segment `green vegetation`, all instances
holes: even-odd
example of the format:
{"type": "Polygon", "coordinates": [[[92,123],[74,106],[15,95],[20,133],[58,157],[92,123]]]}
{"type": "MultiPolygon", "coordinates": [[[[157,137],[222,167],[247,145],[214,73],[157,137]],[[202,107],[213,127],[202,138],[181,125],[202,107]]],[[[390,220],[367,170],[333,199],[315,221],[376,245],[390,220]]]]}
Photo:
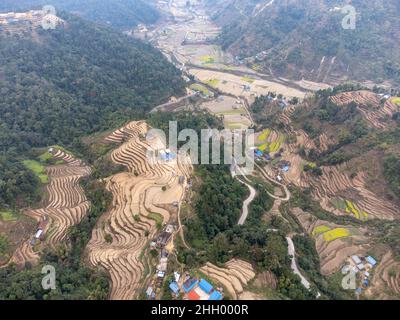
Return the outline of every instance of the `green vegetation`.
{"type": "Polygon", "coordinates": [[[47,152],[45,152],[38,157],[40,161],[40,162],[45,163],[46,163],[51,159],[53,158],[53,155],[50,153],[46,151],[47,152]]]}
{"type": "Polygon", "coordinates": [[[17,218],[12,211],[0,211],[0,217],[2,220],[7,222],[8,221],[13,221],[17,220],[17,218]]]}
{"type": "Polygon", "coordinates": [[[24,166],[30,170],[35,173],[36,176],[40,179],[41,183],[45,184],[48,183],[48,177],[46,173],[45,172],[45,167],[40,163],[34,160],[24,160],[23,162],[24,166]]]}
{"type": "Polygon", "coordinates": [[[313,236],[315,236],[326,232],[330,230],[332,230],[327,226],[322,225],[320,226],[315,227],[312,233],[313,236]]]}
{"type": "Polygon", "coordinates": [[[112,198],[111,194],[106,191],[104,185],[93,181],[86,181],[84,186],[91,205],[88,215],[84,217],[80,224],[76,225],[71,229],[70,236],[71,245],[68,247],[60,247],[53,252],[47,251],[42,255],[39,266],[35,267],[26,266],[24,270],[19,270],[13,266],[0,269],[0,300],[18,300],[22,299],[47,300],[58,300],[62,299],[71,300],[90,299],[95,300],[107,298],[109,288],[107,276],[98,270],[94,270],[87,267],[81,258],[91,236],[91,232],[98,219],[108,208],[111,203],[112,198]],[[47,291],[42,288],[41,283],[43,276],[41,270],[43,265],[53,265],[57,271],[56,284],[56,290],[47,291]]]}
{"type": "MultiPolygon", "coordinates": [[[[29,169],[18,163],[25,159],[33,159],[28,153],[34,148],[41,148],[59,144],[75,150],[79,148],[79,139],[83,136],[118,126],[168,99],[172,95],[177,96],[185,94],[184,83],[178,70],[166,60],[162,54],[149,45],[104,27],[87,22],[77,17],[62,13],[61,17],[68,22],[68,28],[60,27],[50,32],[39,28],[35,38],[29,33],[17,36],[0,33],[0,54],[3,62],[0,67],[2,95],[0,102],[0,170],[0,207],[26,206],[36,200],[40,182],[29,169]]],[[[43,154],[41,160],[48,160],[49,154],[43,154]]]]}
{"type": "Polygon", "coordinates": [[[306,274],[308,279],[312,279],[319,292],[322,294],[322,299],[328,298],[336,300],[352,299],[351,292],[347,292],[342,289],[340,280],[322,276],[320,272],[320,265],[318,255],[315,246],[315,242],[311,237],[297,235],[292,238],[298,255],[298,263],[301,270],[306,274]]]}

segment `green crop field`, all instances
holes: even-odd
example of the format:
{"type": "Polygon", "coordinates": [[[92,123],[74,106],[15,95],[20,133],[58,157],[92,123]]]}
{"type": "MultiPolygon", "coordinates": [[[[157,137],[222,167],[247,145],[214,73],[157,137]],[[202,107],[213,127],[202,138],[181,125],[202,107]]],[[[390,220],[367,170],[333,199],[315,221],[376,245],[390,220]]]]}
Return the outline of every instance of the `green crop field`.
{"type": "Polygon", "coordinates": [[[332,230],[331,230],[324,233],[323,236],[325,240],[325,241],[330,242],[340,238],[346,237],[350,236],[350,232],[347,229],[343,228],[337,228],[332,230]]]}
{"type": "Polygon", "coordinates": [[[12,213],[14,212],[8,211],[0,211],[0,216],[3,221],[13,221],[17,220],[17,217],[12,213]]]}

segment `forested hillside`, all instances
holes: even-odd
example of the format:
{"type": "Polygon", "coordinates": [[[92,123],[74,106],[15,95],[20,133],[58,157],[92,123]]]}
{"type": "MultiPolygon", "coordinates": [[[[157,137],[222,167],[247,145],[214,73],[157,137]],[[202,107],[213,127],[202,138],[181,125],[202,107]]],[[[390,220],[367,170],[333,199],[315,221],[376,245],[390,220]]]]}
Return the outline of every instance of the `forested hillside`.
{"type": "Polygon", "coordinates": [[[133,27],[140,23],[150,24],[156,22],[159,18],[159,12],[142,0],[109,0],[105,1],[99,0],[16,0],[2,0],[0,3],[0,11],[25,11],[34,8],[40,8],[45,5],[51,5],[55,6],[57,10],[63,10],[71,12],[92,21],[108,24],[118,29],[125,30],[133,27]]]}
{"type": "Polygon", "coordinates": [[[25,194],[30,198],[35,178],[24,170],[17,162],[33,147],[41,147],[57,144],[69,145],[77,138],[92,132],[107,128],[146,110],[164,101],[172,95],[184,94],[184,86],[178,70],[166,61],[162,55],[150,46],[103,27],[93,25],[73,16],[62,16],[66,21],[66,25],[47,31],[39,28],[22,35],[0,33],[0,90],[2,98],[0,102],[0,165],[2,172],[0,179],[0,208],[6,205],[14,205],[16,196],[23,199],[25,194]]]}
{"type": "Polygon", "coordinates": [[[299,79],[303,78],[319,82],[338,83],[345,79],[360,80],[371,80],[378,83],[388,79],[396,83],[400,83],[400,57],[399,52],[400,24],[397,16],[400,4],[397,0],[352,1],[351,5],[356,9],[356,28],[352,30],[342,29],[342,21],[346,14],[340,11],[344,5],[342,1],[329,0],[282,1],[260,0],[251,0],[241,1],[231,0],[229,1],[207,1],[215,22],[224,28],[219,40],[220,44],[240,59],[249,58],[247,62],[275,75],[299,79]]]}

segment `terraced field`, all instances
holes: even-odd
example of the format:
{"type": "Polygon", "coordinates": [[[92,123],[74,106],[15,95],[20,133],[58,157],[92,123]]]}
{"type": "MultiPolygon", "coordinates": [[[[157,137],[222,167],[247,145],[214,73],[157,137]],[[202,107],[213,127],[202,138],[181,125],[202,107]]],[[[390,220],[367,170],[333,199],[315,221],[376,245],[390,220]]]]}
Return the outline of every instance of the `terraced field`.
{"type": "Polygon", "coordinates": [[[166,148],[156,136],[148,141],[144,138],[149,128],[143,120],[138,122],[132,122],[110,135],[105,140],[115,142],[126,142],[112,152],[111,157],[112,161],[126,167],[128,172],[116,174],[107,179],[107,188],[113,195],[113,208],[100,219],[92,233],[92,237],[87,248],[88,258],[91,265],[103,267],[110,274],[111,290],[110,299],[123,300],[137,298],[142,291],[145,278],[144,274],[148,243],[156,235],[157,227],[154,214],[162,218],[164,224],[170,220],[170,212],[163,208],[167,205],[171,205],[175,202],[180,203],[186,189],[186,182],[180,185],[179,176],[189,177],[192,166],[182,163],[180,158],[174,161],[158,162],[149,161],[147,157],[147,150],[152,150],[156,154],[158,150],[166,148]]]}
{"type": "Polygon", "coordinates": [[[255,277],[255,273],[251,264],[242,260],[233,259],[229,261],[225,264],[223,268],[218,267],[209,262],[199,269],[203,273],[209,277],[213,280],[221,284],[228,292],[231,297],[235,300],[239,299],[244,292],[244,287],[246,287],[249,281],[255,277]]]}
{"type": "Polygon", "coordinates": [[[372,286],[366,291],[366,295],[375,299],[380,300],[389,299],[393,299],[397,300],[400,299],[400,262],[395,260],[393,256],[392,252],[388,251],[383,257],[375,271],[372,280],[372,286]]]}
{"type": "Polygon", "coordinates": [[[278,152],[283,145],[285,141],[285,135],[274,130],[266,129],[264,129],[261,133],[257,134],[256,133],[255,141],[257,146],[259,150],[273,154],[278,152]]]}
{"type": "MultiPolygon", "coordinates": [[[[80,160],[76,159],[71,155],[61,150],[56,150],[52,156],[64,164],[50,166],[45,169],[49,182],[46,186],[46,204],[43,208],[32,210],[33,209],[26,210],[25,214],[36,220],[38,224],[43,224],[43,233],[45,236],[45,244],[53,248],[59,244],[67,241],[69,228],[79,223],[86,214],[90,206],[84,192],[78,181],[83,177],[90,175],[91,169],[80,160]],[[47,221],[44,225],[43,221],[47,221]]],[[[29,243],[33,236],[23,242],[21,246],[16,250],[10,261],[19,266],[24,266],[27,261],[33,264],[37,263],[41,249],[44,245],[39,243],[34,247],[29,243]]]]}

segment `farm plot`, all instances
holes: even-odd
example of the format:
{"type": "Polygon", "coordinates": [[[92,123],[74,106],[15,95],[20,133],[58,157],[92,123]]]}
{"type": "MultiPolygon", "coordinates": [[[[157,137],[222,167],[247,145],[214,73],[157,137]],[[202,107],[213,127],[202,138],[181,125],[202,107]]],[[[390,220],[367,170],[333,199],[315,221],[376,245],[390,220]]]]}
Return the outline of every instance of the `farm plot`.
{"type": "Polygon", "coordinates": [[[170,220],[170,212],[164,208],[176,202],[180,203],[186,189],[186,182],[179,184],[179,177],[189,177],[191,170],[191,165],[182,163],[180,158],[165,162],[151,162],[147,156],[148,149],[155,152],[166,148],[156,136],[150,140],[143,139],[149,128],[144,121],[130,123],[107,137],[106,141],[127,141],[112,152],[111,158],[115,163],[125,166],[128,171],[114,175],[107,179],[107,188],[113,195],[113,201],[111,210],[101,217],[92,233],[92,237],[87,247],[89,263],[93,266],[101,266],[109,273],[111,286],[111,299],[130,299],[137,298],[142,291],[145,279],[149,276],[145,270],[148,243],[156,234],[160,224],[164,224],[170,220]]]}
{"type": "Polygon", "coordinates": [[[235,300],[239,299],[244,292],[244,287],[246,287],[249,281],[255,277],[255,273],[251,264],[242,260],[233,259],[229,261],[225,264],[223,268],[218,267],[209,262],[208,262],[202,267],[199,270],[213,280],[219,283],[227,290],[231,297],[235,300]]]}
{"type": "Polygon", "coordinates": [[[45,171],[45,167],[39,162],[34,160],[24,160],[23,162],[24,166],[30,170],[40,179],[41,183],[45,184],[48,183],[48,177],[45,171]]]}

